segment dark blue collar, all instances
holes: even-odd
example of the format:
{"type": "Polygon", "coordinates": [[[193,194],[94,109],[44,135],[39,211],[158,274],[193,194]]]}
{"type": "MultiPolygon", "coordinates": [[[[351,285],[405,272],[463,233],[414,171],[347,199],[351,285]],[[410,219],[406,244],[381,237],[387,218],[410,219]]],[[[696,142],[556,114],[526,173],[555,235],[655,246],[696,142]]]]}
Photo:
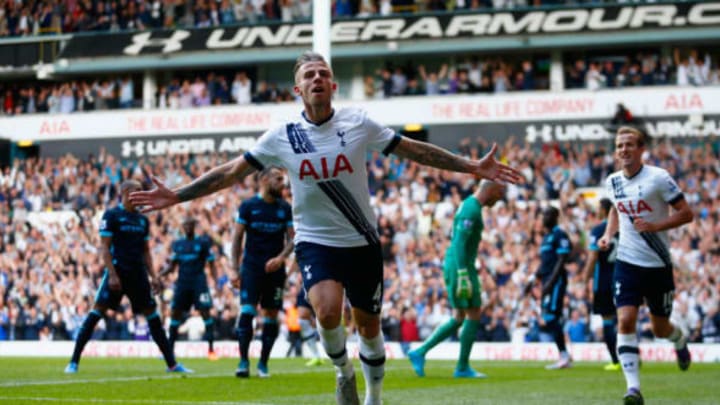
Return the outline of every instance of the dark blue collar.
{"type": "Polygon", "coordinates": [[[632,179],[642,172],[644,165],[641,165],[637,172],[631,175],[632,176],[626,176],[623,172],[623,176],[627,179],[629,180],[632,179]]]}
{"type": "Polygon", "coordinates": [[[318,122],[314,122],[307,118],[305,111],[301,111],[303,112],[301,114],[305,121],[311,124],[316,126],[320,126],[329,121],[334,117],[334,113],[335,111],[336,110],[332,109],[331,113],[325,120],[318,122]]]}

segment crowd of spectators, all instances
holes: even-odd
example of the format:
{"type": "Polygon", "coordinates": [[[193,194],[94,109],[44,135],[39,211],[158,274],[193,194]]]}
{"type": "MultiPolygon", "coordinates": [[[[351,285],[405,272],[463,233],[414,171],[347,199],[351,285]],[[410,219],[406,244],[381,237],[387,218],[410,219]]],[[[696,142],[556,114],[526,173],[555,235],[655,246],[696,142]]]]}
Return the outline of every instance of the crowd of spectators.
{"type": "MultiPolygon", "coordinates": [[[[104,151],[82,160],[72,156],[16,161],[0,173],[0,340],[73,339],[90,306],[103,272],[97,223],[104,210],[117,203],[119,182],[135,177],[147,185],[150,174],[166,180],[170,187],[186,182],[229,157],[222,155],[195,156],[175,155],[136,161],[119,161],[104,151]]],[[[571,255],[566,313],[568,338],[573,341],[599,341],[602,323],[590,315],[591,281],[581,274],[586,256],[587,232],[598,221],[595,205],[576,189],[599,184],[614,167],[610,152],[595,144],[554,144],[539,149],[509,140],[502,147],[502,158],[519,166],[528,181],[523,185],[509,187],[506,200],[484,213],[485,229],[476,265],[483,285],[483,316],[478,341],[543,341],[537,289],[521,298],[521,290],[539,263],[539,245],[542,235],[540,210],[553,199],[562,210],[560,225],[569,233],[574,248],[571,255]]],[[[427,168],[395,157],[385,158],[375,154],[368,158],[369,181],[373,206],[377,215],[385,266],[382,329],[389,341],[408,342],[423,339],[451,315],[442,279],[442,259],[448,245],[454,211],[477,183],[471,176],[427,168]]],[[[720,197],[720,141],[713,139],[693,144],[655,143],[646,159],[651,163],[666,168],[678,181],[697,216],[691,224],[670,232],[677,284],[673,318],[695,342],[720,342],[720,197]]],[[[233,217],[241,200],[254,195],[255,180],[251,178],[215,196],[178,205],[167,211],[151,214],[151,249],[156,267],[166,263],[172,240],[181,236],[180,220],[188,214],[199,219],[198,231],[213,239],[221,276],[211,286],[217,339],[232,339],[234,323],[238,313],[238,292],[228,283],[230,272],[228,255],[232,241],[233,217]]],[[[125,300],[123,308],[102,321],[95,337],[102,339],[147,339],[147,326],[142,318],[133,317],[125,300]]],[[[489,146],[481,139],[464,139],[458,147],[459,153],[476,158],[489,146]]],[[[284,305],[293,305],[301,280],[297,272],[290,275],[284,305]]],[[[184,329],[189,339],[201,339],[203,325],[194,315],[184,329]]],[[[172,292],[170,279],[159,297],[166,321],[172,292]]],[[[643,308],[638,329],[644,338],[650,338],[649,315],[643,308]]]]}
{"type": "MultiPolygon", "coordinates": [[[[312,15],[312,0],[93,0],[0,0],[0,36],[24,36],[93,31],[141,30],[162,28],[191,27],[202,28],[246,23],[253,24],[260,22],[288,22],[309,20],[312,15]]],[[[339,18],[385,16],[397,13],[449,12],[486,9],[505,9],[518,7],[578,5],[577,0],[332,0],[332,16],[339,18]]],[[[585,3],[597,4],[607,1],[599,0],[589,0],[585,3]]]]}
{"type": "MultiPolygon", "coordinates": [[[[391,66],[377,71],[377,76],[370,75],[365,78],[364,94],[366,99],[386,98],[399,96],[422,95],[497,93],[514,90],[530,90],[547,88],[547,74],[542,75],[536,80],[533,63],[528,59],[514,64],[494,57],[481,61],[476,58],[472,58],[451,67],[443,63],[435,73],[423,65],[391,66]]],[[[8,83],[0,85],[0,102],[6,115],[37,113],[66,113],[123,108],[139,108],[144,106],[132,76],[107,78],[90,81],[80,80],[54,84],[40,82],[28,84],[8,83]]],[[[166,82],[159,83],[152,107],[160,109],[185,109],[215,105],[290,102],[297,101],[289,88],[279,87],[277,83],[264,80],[254,81],[250,73],[240,69],[234,76],[223,73],[210,72],[174,77],[166,82]]]]}
{"type": "MultiPolygon", "coordinates": [[[[134,83],[138,77],[126,76],[88,80],[81,79],[58,83],[46,82],[0,82],[0,104],[4,115],[36,113],[66,113],[123,108],[187,109],[215,105],[290,102],[298,101],[291,90],[271,81],[255,79],[254,68],[249,71],[180,73],[168,80],[158,82],[158,91],[148,104],[141,92],[142,88],[134,83]]],[[[538,54],[531,58],[481,57],[472,55],[458,58],[454,63],[444,63],[430,67],[423,64],[388,62],[385,67],[364,76],[363,97],[368,100],[404,96],[475,94],[496,94],[516,91],[549,90],[549,59],[538,54]]],[[[569,89],[582,88],[593,90],[634,86],[670,85],[691,86],[720,85],[720,70],[713,65],[709,54],[691,50],[675,50],[673,59],[660,57],[659,53],[645,52],[627,56],[596,56],[578,59],[565,66],[565,87],[569,89]]]]}
{"type": "Polygon", "coordinates": [[[529,59],[512,62],[499,57],[492,57],[481,60],[477,57],[472,57],[451,67],[447,64],[440,65],[437,70],[427,68],[422,64],[415,66],[411,64],[393,66],[389,65],[377,71],[375,76],[371,75],[366,76],[364,82],[364,94],[367,99],[403,96],[505,93],[511,91],[525,91],[549,88],[548,72],[536,73],[535,69],[536,63],[529,59]]]}
{"type": "Polygon", "coordinates": [[[134,82],[130,76],[115,80],[107,79],[100,79],[92,82],[84,81],[74,81],[56,84],[34,85],[25,85],[7,84],[0,93],[0,101],[5,115],[31,114],[36,113],[64,114],[76,112],[122,108],[132,108],[138,106],[134,91],[134,82]]]}
{"type": "MultiPolygon", "coordinates": [[[[131,75],[119,78],[108,78],[91,81],[77,80],[56,84],[33,85],[0,84],[0,104],[5,115],[41,113],[69,113],[126,108],[143,108],[143,102],[135,90],[135,83],[131,75]]],[[[239,71],[231,81],[224,75],[211,72],[206,75],[197,75],[193,78],[173,78],[168,82],[159,86],[158,91],[152,102],[152,107],[160,109],[180,109],[197,108],[212,105],[263,103],[271,103],[296,101],[288,88],[278,88],[277,84],[261,80],[255,87],[245,71],[239,71]]]]}
{"type": "Polygon", "coordinates": [[[302,19],[308,19],[311,15],[312,4],[311,0],[165,0],[110,0],[102,1],[80,0],[32,0],[10,1],[2,0],[0,4],[0,36],[24,36],[93,31],[116,32],[126,30],[141,30],[182,27],[195,27],[199,28],[268,21],[281,21],[286,22],[302,19]]]}
{"type": "Polygon", "coordinates": [[[710,51],[702,53],[695,49],[683,50],[675,49],[672,55],[661,56],[659,52],[650,52],[646,51],[631,55],[609,56],[596,56],[577,59],[572,63],[565,66],[565,87],[570,89],[577,88],[585,88],[591,90],[625,87],[663,85],[694,86],[720,85],[720,72],[716,63],[714,68],[710,51]]]}
{"type": "Polygon", "coordinates": [[[253,87],[253,81],[245,71],[239,71],[229,83],[227,76],[210,72],[204,79],[201,75],[196,76],[194,80],[173,78],[167,85],[160,86],[155,102],[155,108],[164,109],[181,109],[214,105],[236,104],[243,105],[254,103],[267,103],[292,102],[297,100],[288,88],[279,88],[277,83],[261,80],[253,87]]]}

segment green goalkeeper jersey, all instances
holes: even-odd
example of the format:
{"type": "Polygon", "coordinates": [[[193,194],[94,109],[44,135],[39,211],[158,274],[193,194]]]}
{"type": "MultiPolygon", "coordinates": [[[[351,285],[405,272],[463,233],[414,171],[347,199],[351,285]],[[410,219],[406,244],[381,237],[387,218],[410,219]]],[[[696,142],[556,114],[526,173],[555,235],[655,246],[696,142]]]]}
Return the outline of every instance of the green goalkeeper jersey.
{"type": "Polygon", "coordinates": [[[477,257],[479,243],[481,239],[483,229],[482,206],[473,195],[464,200],[454,216],[451,243],[446,253],[444,263],[444,277],[448,294],[449,303],[454,308],[480,307],[480,285],[475,267],[475,261],[477,257]],[[473,293],[471,299],[462,299],[455,296],[454,292],[457,286],[457,273],[458,269],[466,269],[471,280],[473,293]]]}
{"type": "Polygon", "coordinates": [[[483,229],[482,206],[474,196],[470,196],[463,201],[456,213],[453,222],[453,227],[451,243],[446,253],[444,265],[445,269],[450,270],[455,270],[463,268],[470,270],[474,270],[476,257],[478,252],[478,246],[481,239],[483,229]]]}

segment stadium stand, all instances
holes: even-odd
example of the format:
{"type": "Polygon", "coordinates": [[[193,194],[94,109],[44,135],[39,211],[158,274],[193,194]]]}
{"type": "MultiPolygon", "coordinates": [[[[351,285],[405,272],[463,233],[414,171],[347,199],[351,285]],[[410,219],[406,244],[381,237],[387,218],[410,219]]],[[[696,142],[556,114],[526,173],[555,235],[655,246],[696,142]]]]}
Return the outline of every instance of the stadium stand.
{"type": "MultiPolygon", "coordinates": [[[[407,96],[504,93],[514,91],[546,90],[550,87],[547,68],[541,55],[538,60],[495,57],[480,58],[468,55],[466,59],[457,56],[455,64],[444,63],[432,70],[424,65],[387,61],[385,67],[364,78],[364,98],[371,99],[407,96]]],[[[574,59],[569,55],[564,69],[566,89],[584,88],[591,90],[677,84],[684,86],[720,86],[718,68],[712,69],[712,60],[708,52],[702,61],[697,59],[698,51],[692,49],[687,52],[690,56],[677,63],[653,53],[620,56],[616,53],[598,54],[582,59],[574,59]]],[[[142,107],[142,92],[137,89],[132,76],[89,79],[84,78],[53,84],[42,81],[34,81],[27,83],[0,83],[0,101],[5,115],[36,113],[67,113],[142,107]]],[[[255,81],[245,70],[216,72],[212,71],[183,72],[159,85],[150,107],[158,109],[181,109],[206,107],[212,105],[255,104],[297,101],[290,87],[279,87],[277,83],[264,80],[255,81]]],[[[680,50],[676,49],[674,54],[681,55],[680,50]]]]}
{"type": "MultiPolygon", "coordinates": [[[[150,174],[169,179],[170,184],[182,183],[225,158],[220,155],[159,157],[142,162],[120,161],[106,153],[85,160],[72,157],[16,161],[0,175],[0,226],[2,230],[0,269],[0,336],[4,339],[71,339],[89,306],[101,276],[96,219],[108,204],[114,204],[119,182],[132,177],[147,183],[150,174]],[[65,213],[70,217],[61,227],[54,223],[45,227],[29,217],[53,211],[65,213]]],[[[529,298],[519,298],[520,287],[537,266],[540,202],[557,196],[563,209],[562,226],[570,232],[574,246],[586,246],[588,225],[595,221],[594,207],[573,191],[579,186],[595,185],[612,167],[610,155],[592,145],[551,145],[542,150],[533,150],[530,146],[507,142],[501,154],[527,168],[528,186],[510,188],[508,201],[486,215],[488,232],[480,247],[480,266],[487,309],[478,340],[495,341],[515,339],[539,340],[537,290],[529,298]],[[509,315],[522,299],[514,319],[509,315]]],[[[452,215],[461,199],[469,193],[474,180],[466,176],[429,171],[393,158],[375,158],[370,163],[373,203],[378,215],[386,263],[383,331],[389,340],[424,338],[437,325],[450,316],[441,280],[442,253],[448,242],[452,215]]],[[[674,315],[695,341],[717,341],[720,256],[720,199],[720,178],[717,163],[720,153],[720,140],[684,145],[656,144],[649,161],[674,172],[696,210],[696,219],[691,225],[672,232],[672,252],[678,271],[678,287],[674,315]]],[[[254,185],[251,181],[215,198],[152,216],[152,244],[156,262],[163,263],[169,253],[169,242],[181,232],[180,221],[185,210],[200,220],[199,227],[214,240],[221,268],[227,269],[232,216],[240,199],[252,195],[254,185]]],[[[576,249],[571,263],[567,315],[575,313],[587,324],[588,340],[598,340],[598,326],[590,321],[588,288],[579,275],[585,256],[583,249],[576,249]]],[[[237,299],[225,274],[212,288],[218,338],[231,338],[230,329],[222,325],[237,314],[237,299]]],[[[97,332],[99,339],[147,339],[147,331],[137,325],[127,309],[106,320],[97,332]]],[[[487,145],[478,142],[457,148],[470,156],[481,153],[487,145]]],[[[167,313],[170,285],[161,298],[167,313]]]]}
{"type": "MultiPolygon", "coordinates": [[[[312,6],[311,0],[271,0],[263,1],[237,0],[180,0],[80,1],[64,0],[48,1],[23,0],[19,1],[3,1],[0,5],[0,35],[11,36],[49,35],[53,34],[90,31],[101,31],[142,30],[162,28],[189,27],[203,28],[262,22],[287,22],[310,19],[312,6]]],[[[386,16],[397,14],[406,14],[447,11],[452,12],[491,9],[507,9],[572,4],[578,2],[567,0],[480,0],[466,1],[444,0],[423,1],[405,0],[335,0],[332,7],[333,17],[340,18],[386,16]]],[[[611,3],[611,1],[596,0],[588,3],[611,3]]]]}
{"type": "MultiPolygon", "coordinates": [[[[0,1],[0,35],[19,37],[0,40],[0,97],[4,115],[28,115],[23,117],[1,117],[3,130],[17,126],[23,133],[1,133],[0,159],[0,340],[72,340],[91,303],[102,273],[98,254],[97,216],[117,199],[119,182],[134,177],[149,185],[150,174],[167,180],[170,186],[183,183],[227,158],[225,153],[134,154],[95,148],[92,153],[60,154],[61,146],[22,149],[19,139],[37,139],[24,123],[36,119],[51,137],[76,145],[85,143],[62,118],[49,124],[40,113],[63,114],[96,110],[83,116],[112,123],[126,119],[121,113],[165,109],[182,114],[192,108],[216,111],[233,104],[241,112],[294,101],[287,78],[297,43],[280,46],[255,43],[218,50],[206,50],[208,40],[184,42],[176,55],[161,54],[170,37],[136,37],[151,28],[163,28],[152,35],[175,35],[183,27],[194,35],[220,26],[261,28],[308,20],[310,0],[256,1],[50,1],[0,1]]],[[[628,88],[663,86],[666,91],[719,85],[717,23],[712,14],[717,2],[669,2],[683,13],[695,6],[694,27],[669,27],[662,42],[650,40],[642,20],[636,30],[618,29],[618,43],[598,43],[604,33],[564,26],[562,44],[544,24],[537,43],[502,31],[492,38],[413,38],[393,44],[388,38],[340,45],[336,71],[342,84],[339,99],[380,103],[392,97],[398,106],[425,98],[443,107],[434,96],[473,107],[463,96],[482,104],[514,91],[531,91],[544,97],[578,93],[585,89],[622,100],[628,88]],[[420,44],[413,51],[410,39],[420,44]]],[[[553,142],[552,124],[565,125],[574,117],[546,115],[540,121],[527,121],[527,143],[514,138],[503,139],[502,157],[521,166],[528,184],[510,188],[507,200],[485,216],[488,221],[479,256],[485,309],[478,341],[544,341],[539,326],[539,291],[520,297],[527,276],[537,268],[541,208],[552,199],[562,208],[561,223],[578,249],[572,253],[566,315],[585,331],[572,337],[600,342],[601,325],[590,314],[589,286],[580,279],[588,230],[595,221],[595,207],[581,190],[598,185],[613,168],[612,155],[603,142],[553,142]]],[[[455,209],[474,184],[474,178],[427,169],[392,158],[370,157],[370,183],[386,262],[383,331],[387,340],[406,342],[423,338],[450,316],[440,270],[455,209]]],[[[655,140],[648,160],[671,171],[697,214],[694,223],[671,232],[672,254],[678,270],[674,318],[696,342],[720,342],[720,165],[720,143],[716,126],[696,126],[698,117],[686,116],[698,99],[685,92],[671,100],[667,118],[692,121],[691,129],[653,124],[655,140]]],[[[154,262],[160,266],[170,253],[169,242],[181,232],[180,220],[188,213],[199,219],[198,229],[212,238],[221,269],[227,272],[212,289],[217,339],[231,339],[239,302],[227,275],[233,213],[242,199],[253,195],[254,184],[252,179],[215,197],[150,215],[154,262]]],[[[401,1],[334,1],[336,21],[390,16],[411,21],[418,16],[437,16],[444,30],[452,17],[498,16],[497,11],[552,13],[552,6],[578,7],[576,1],[401,1]]],[[[101,323],[94,338],[112,340],[148,339],[147,325],[134,318],[126,306],[101,323]]],[[[475,158],[488,148],[488,141],[474,136],[444,145],[475,158]]],[[[619,110],[617,123],[646,119],[647,111],[619,110]]],[[[161,296],[163,314],[169,320],[170,282],[161,296]]],[[[609,1],[591,1],[585,11],[621,6],[609,1]]],[[[285,300],[293,303],[300,279],[293,275],[285,300]]],[[[480,125],[484,116],[468,114],[463,124],[480,125]]],[[[511,116],[495,120],[496,128],[516,124],[511,116]]],[[[184,331],[185,337],[202,336],[191,322],[184,331]]],[[[209,137],[210,130],[178,133],[209,137]]],[[[606,110],[601,127],[612,119],[614,110],[606,110]]],[[[648,338],[648,313],[641,317],[648,338]]],[[[628,8],[635,12],[645,2],[635,2],[628,8]]],[[[524,30],[507,22],[500,28],[524,30]]],[[[126,131],[109,138],[125,138],[131,130],[126,131]]],[[[157,135],[151,133],[135,146],[157,135]]]]}

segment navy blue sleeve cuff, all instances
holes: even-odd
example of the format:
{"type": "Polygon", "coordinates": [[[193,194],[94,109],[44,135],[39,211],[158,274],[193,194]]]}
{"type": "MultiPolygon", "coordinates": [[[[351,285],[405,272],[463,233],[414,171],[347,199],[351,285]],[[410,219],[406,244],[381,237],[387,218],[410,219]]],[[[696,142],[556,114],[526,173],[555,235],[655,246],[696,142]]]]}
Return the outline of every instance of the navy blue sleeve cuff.
{"type": "Polygon", "coordinates": [[[685,194],[681,193],[674,197],[670,200],[667,202],[671,205],[673,205],[680,201],[684,199],[684,195],[685,194]]]}
{"type": "Polygon", "coordinates": [[[393,152],[393,151],[399,143],[401,139],[401,135],[395,134],[395,135],[388,145],[382,151],[383,155],[387,156],[393,152]]]}
{"type": "Polygon", "coordinates": [[[264,169],[264,166],[254,157],[249,153],[251,152],[245,152],[243,156],[245,160],[249,163],[256,169],[260,171],[264,169]]]}

